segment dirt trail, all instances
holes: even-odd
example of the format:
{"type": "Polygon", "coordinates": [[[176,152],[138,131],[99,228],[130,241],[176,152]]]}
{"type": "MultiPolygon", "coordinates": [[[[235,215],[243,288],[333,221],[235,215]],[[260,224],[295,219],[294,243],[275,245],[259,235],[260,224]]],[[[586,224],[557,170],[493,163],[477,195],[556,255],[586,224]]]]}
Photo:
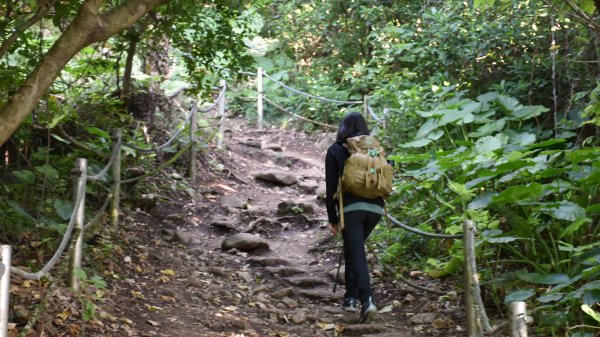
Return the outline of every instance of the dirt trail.
{"type": "MultiPolygon", "coordinates": [[[[332,294],[333,279],[328,275],[335,267],[340,251],[324,225],[326,217],[323,202],[317,198],[318,189],[324,188],[323,160],[325,145],[316,146],[316,140],[292,131],[271,129],[260,131],[247,128],[242,121],[230,120],[225,140],[226,150],[209,152],[199,160],[200,172],[194,195],[188,196],[166,190],[145,208],[134,209],[131,216],[125,219],[127,250],[114,252],[120,274],[109,281],[111,292],[105,295],[106,305],[99,308],[109,323],[91,323],[86,332],[90,336],[290,336],[464,336],[461,327],[463,315],[457,301],[442,301],[436,296],[409,288],[392,278],[386,278],[373,266],[373,284],[378,306],[383,310],[370,325],[355,325],[358,313],[346,314],[340,309],[343,287],[332,294]],[[270,248],[244,252],[239,249],[225,251],[221,247],[224,240],[240,232],[256,234],[263,238],[270,248]],[[277,172],[284,181],[291,176],[299,181],[287,185],[259,180],[254,177],[272,171],[277,172]]],[[[440,287],[424,278],[413,281],[440,287]]]]}

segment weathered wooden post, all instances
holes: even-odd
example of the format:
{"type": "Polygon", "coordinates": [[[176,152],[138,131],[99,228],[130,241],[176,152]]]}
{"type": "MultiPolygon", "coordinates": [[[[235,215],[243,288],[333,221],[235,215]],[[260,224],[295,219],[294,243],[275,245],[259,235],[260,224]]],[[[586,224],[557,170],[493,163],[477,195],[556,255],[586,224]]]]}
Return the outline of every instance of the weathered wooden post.
{"type": "Polygon", "coordinates": [[[119,211],[121,183],[121,150],[122,130],[120,128],[113,130],[113,141],[115,144],[113,151],[115,156],[114,161],[112,168],[112,171],[114,183],[112,190],[112,195],[110,217],[110,223],[113,230],[117,230],[119,223],[119,211]]]}
{"type": "Polygon", "coordinates": [[[219,102],[218,101],[218,106],[219,116],[221,116],[221,122],[219,127],[217,148],[218,147],[220,150],[223,146],[224,131],[225,115],[225,89],[226,83],[224,79],[220,80],[220,86],[221,90],[224,90],[223,94],[219,102]]]}
{"type": "Polygon", "coordinates": [[[197,121],[197,115],[199,100],[194,101],[191,113],[189,141],[190,141],[189,160],[190,161],[189,166],[189,176],[193,185],[196,181],[197,168],[196,157],[196,143],[197,121]]]}
{"type": "Polygon", "coordinates": [[[511,329],[511,337],[528,337],[527,326],[526,302],[522,301],[515,301],[510,303],[510,307],[511,315],[510,319],[511,329]]]}
{"type": "Polygon", "coordinates": [[[87,175],[87,160],[82,158],[78,158],[75,167],[75,171],[78,175],[76,181],[74,191],[75,203],[80,199],[79,204],[73,206],[77,208],[77,212],[72,216],[75,216],[74,232],[76,235],[74,248],[71,254],[70,277],[70,286],[74,291],[79,291],[80,287],[80,281],[76,271],[81,268],[82,257],[83,235],[85,204],[85,198],[87,175]]]}
{"type": "Polygon", "coordinates": [[[474,227],[473,222],[466,219],[463,223],[463,250],[464,254],[465,284],[465,308],[467,335],[469,337],[478,336],[477,314],[475,308],[473,294],[473,271],[471,267],[470,256],[471,245],[470,234],[474,227]]]}
{"type": "Polygon", "coordinates": [[[259,130],[262,130],[263,124],[263,98],[264,94],[263,87],[263,69],[260,67],[258,67],[257,72],[257,125],[259,130]]]}
{"type": "Polygon", "coordinates": [[[368,107],[369,102],[369,98],[366,94],[364,97],[363,95],[363,114],[367,122],[368,124],[370,120],[370,115],[368,107]]]}
{"type": "Polygon", "coordinates": [[[8,337],[8,318],[9,306],[10,284],[11,252],[11,246],[7,245],[2,245],[0,248],[0,337],[8,337]]]}

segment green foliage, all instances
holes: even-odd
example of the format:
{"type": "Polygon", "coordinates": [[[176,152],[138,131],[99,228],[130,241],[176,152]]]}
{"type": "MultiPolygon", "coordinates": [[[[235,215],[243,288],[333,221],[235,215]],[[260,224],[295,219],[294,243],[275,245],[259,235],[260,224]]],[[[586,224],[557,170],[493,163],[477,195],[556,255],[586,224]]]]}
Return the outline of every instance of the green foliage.
{"type": "MultiPolygon", "coordinates": [[[[539,312],[560,311],[581,301],[591,305],[598,301],[598,284],[594,279],[600,276],[600,269],[589,267],[600,251],[597,238],[600,233],[594,223],[598,223],[600,179],[600,148],[582,148],[565,138],[549,138],[549,134],[536,127],[536,118],[546,111],[544,107],[522,105],[514,98],[492,92],[478,96],[475,100],[464,98],[461,93],[448,93],[439,105],[430,110],[416,112],[424,119],[413,140],[399,146],[400,154],[390,157],[402,165],[401,178],[397,183],[392,213],[412,226],[424,223],[438,223],[441,230],[452,233],[458,229],[463,219],[473,219],[482,235],[478,249],[483,256],[489,256],[487,263],[496,264],[490,256],[499,256],[509,270],[515,268],[514,275],[521,283],[511,280],[503,286],[514,289],[504,301],[536,299],[539,312]],[[540,291],[525,284],[551,285],[550,291],[540,291]],[[518,271],[518,266],[525,266],[534,272],[518,271]]],[[[451,265],[438,262],[432,265],[439,271],[431,275],[444,275],[451,265]]],[[[492,279],[499,279],[494,269],[481,271],[492,279]]],[[[576,319],[571,315],[566,315],[552,326],[558,326],[567,320],[576,319]]],[[[459,256],[461,250],[454,250],[454,259],[459,256]]]]}

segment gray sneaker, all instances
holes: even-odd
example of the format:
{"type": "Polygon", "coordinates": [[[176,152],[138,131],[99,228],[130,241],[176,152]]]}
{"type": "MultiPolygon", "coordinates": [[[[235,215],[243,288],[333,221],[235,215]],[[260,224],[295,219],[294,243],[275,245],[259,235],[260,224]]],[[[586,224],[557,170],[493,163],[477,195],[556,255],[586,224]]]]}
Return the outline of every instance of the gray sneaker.
{"type": "Polygon", "coordinates": [[[356,312],[358,311],[357,307],[358,303],[358,300],[354,298],[345,298],[342,305],[342,309],[347,312],[356,312]]]}
{"type": "Polygon", "coordinates": [[[362,304],[361,312],[359,322],[361,324],[370,324],[373,319],[376,315],[378,311],[378,310],[373,301],[371,297],[369,297],[367,301],[363,303],[362,304]]]}

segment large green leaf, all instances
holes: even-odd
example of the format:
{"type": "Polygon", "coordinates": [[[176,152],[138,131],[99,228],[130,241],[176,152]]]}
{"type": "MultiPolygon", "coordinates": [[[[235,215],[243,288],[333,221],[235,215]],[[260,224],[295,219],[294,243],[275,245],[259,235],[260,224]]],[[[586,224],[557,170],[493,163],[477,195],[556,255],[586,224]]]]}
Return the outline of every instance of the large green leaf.
{"type": "Polygon", "coordinates": [[[541,208],[542,211],[556,219],[571,221],[574,221],[584,217],[585,215],[585,209],[578,205],[572,202],[567,201],[563,201],[555,207],[547,207],[541,208]]]}
{"type": "Polygon", "coordinates": [[[512,97],[507,96],[503,95],[499,95],[497,99],[498,103],[507,110],[512,112],[513,111],[519,107],[519,103],[518,100],[512,97]]]}
{"type": "Polygon", "coordinates": [[[436,129],[440,126],[436,120],[434,119],[428,119],[419,129],[416,134],[415,139],[420,139],[425,137],[432,131],[436,129]]]}
{"type": "Polygon", "coordinates": [[[494,194],[491,192],[487,192],[483,194],[478,196],[472,201],[468,204],[468,209],[482,209],[487,207],[490,203],[494,194]]]}
{"type": "Polygon", "coordinates": [[[551,274],[529,273],[525,271],[521,270],[516,272],[517,277],[522,280],[528,282],[540,284],[551,285],[559,284],[571,281],[567,275],[563,274],[551,274]]]}
{"type": "Polygon", "coordinates": [[[468,201],[473,198],[473,192],[468,189],[467,189],[465,185],[449,180],[448,183],[448,187],[454,192],[458,194],[463,201],[468,201]]]}
{"type": "Polygon", "coordinates": [[[507,303],[518,301],[524,301],[532,297],[535,293],[535,291],[531,290],[519,290],[509,294],[505,297],[504,302],[507,303]]]}
{"type": "Polygon", "coordinates": [[[502,143],[498,138],[490,136],[487,136],[480,139],[476,142],[475,148],[476,152],[480,153],[481,154],[487,154],[492,152],[502,147],[502,143]]]}
{"type": "Polygon", "coordinates": [[[536,199],[540,197],[543,194],[544,190],[543,184],[535,183],[524,185],[519,185],[511,186],[492,198],[492,202],[497,204],[506,203],[511,203],[521,201],[536,199]]]}
{"type": "Polygon", "coordinates": [[[492,134],[493,133],[497,132],[503,129],[506,123],[506,119],[502,118],[493,122],[485,124],[481,126],[477,129],[477,131],[469,133],[468,136],[471,137],[480,137],[492,134]]]}
{"type": "Polygon", "coordinates": [[[534,134],[526,132],[522,132],[524,133],[519,133],[510,138],[512,143],[520,145],[525,146],[532,144],[536,141],[536,137],[534,134]]]}
{"type": "Polygon", "coordinates": [[[422,138],[424,139],[417,139],[417,140],[406,143],[399,145],[399,147],[404,148],[418,148],[423,147],[429,145],[432,141],[433,140],[426,138],[422,138]]]}
{"type": "Polygon", "coordinates": [[[549,293],[541,296],[537,298],[537,302],[538,301],[542,303],[556,302],[559,301],[564,298],[565,294],[560,292],[555,292],[557,293],[549,293]]]}
{"type": "Polygon", "coordinates": [[[485,104],[497,99],[500,95],[498,93],[494,92],[488,92],[490,93],[483,94],[478,96],[477,99],[480,103],[485,104]]]}
{"type": "Polygon", "coordinates": [[[63,220],[67,220],[71,218],[73,210],[73,206],[70,202],[66,202],[58,199],[53,201],[53,206],[57,213],[62,219],[63,220]]]}
{"type": "Polygon", "coordinates": [[[592,309],[589,305],[585,304],[584,303],[581,307],[582,311],[583,311],[590,316],[599,323],[600,323],[600,313],[597,312],[592,309]]]}
{"type": "Polygon", "coordinates": [[[574,221],[568,226],[562,230],[558,238],[562,238],[575,232],[579,230],[583,224],[588,223],[592,221],[592,219],[587,217],[582,217],[574,221]]]}
{"type": "Polygon", "coordinates": [[[511,116],[512,118],[510,119],[519,120],[526,120],[531,118],[536,117],[549,110],[548,108],[541,106],[526,106],[518,109],[512,112],[511,116]]]}

